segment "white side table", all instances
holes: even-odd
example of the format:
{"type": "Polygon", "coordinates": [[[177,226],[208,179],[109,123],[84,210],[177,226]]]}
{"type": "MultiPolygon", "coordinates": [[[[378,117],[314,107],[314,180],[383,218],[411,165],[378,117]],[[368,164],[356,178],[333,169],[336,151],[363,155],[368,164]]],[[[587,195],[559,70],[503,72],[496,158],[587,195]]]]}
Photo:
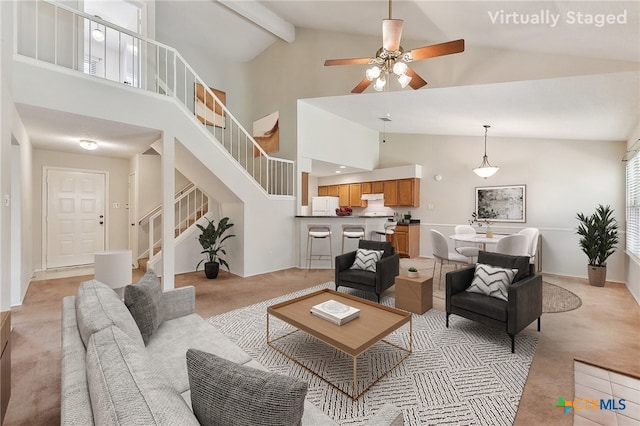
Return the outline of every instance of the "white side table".
{"type": "Polygon", "coordinates": [[[110,251],[96,252],[94,255],[94,275],[95,279],[109,286],[123,299],[123,291],[124,287],[132,283],[132,250],[108,250],[110,251]]]}

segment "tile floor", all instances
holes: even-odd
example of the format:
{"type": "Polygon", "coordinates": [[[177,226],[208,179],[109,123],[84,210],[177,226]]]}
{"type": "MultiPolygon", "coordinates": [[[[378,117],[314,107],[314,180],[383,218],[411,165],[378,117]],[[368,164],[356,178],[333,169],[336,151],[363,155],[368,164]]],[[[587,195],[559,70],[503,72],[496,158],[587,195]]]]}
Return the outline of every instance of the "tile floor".
{"type": "Polygon", "coordinates": [[[611,426],[625,426],[640,425],[640,379],[588,364],[574,360],[575,403],[577,399],[586,400],[596,400],[596,404],[600,404],[600,400],[613,400],[615,409],[601,409],[587,402],[580,401],[573,407],[574,421],[574,426],[592,426],[596,425],[611,426]],[[625,406],[622,410],[622,399],[625,406]]]}

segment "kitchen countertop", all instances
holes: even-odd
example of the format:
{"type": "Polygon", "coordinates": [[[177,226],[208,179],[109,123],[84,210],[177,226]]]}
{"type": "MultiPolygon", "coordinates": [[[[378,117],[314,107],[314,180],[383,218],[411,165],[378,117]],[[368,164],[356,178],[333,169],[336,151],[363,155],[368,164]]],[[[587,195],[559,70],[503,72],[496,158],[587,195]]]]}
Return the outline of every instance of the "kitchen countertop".
{"type": "Polygon", "coordinates": [[[323,216],[301,215],[297,215],[294,217],[299,218],[352,218],[363,219],[361,218],[368,219],[393,218],[392,217],[394,216],[375,216],[357,215],[341,216],[335,215],[327,216],[323,216]]]}

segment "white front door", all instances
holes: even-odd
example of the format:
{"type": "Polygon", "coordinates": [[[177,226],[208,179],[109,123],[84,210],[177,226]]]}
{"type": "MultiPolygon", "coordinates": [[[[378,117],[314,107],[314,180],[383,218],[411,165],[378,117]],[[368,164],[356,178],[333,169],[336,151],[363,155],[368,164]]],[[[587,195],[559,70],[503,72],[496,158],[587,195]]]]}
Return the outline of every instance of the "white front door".
{"type": "Polygon", "coordinates": [[[94,263],[94,252],[105,251],[105,197],[106,177],[105,173],[48,169],[47,174],[47,184],[46,239],[47,243],[46,264],[47,269],[92,264],[94,263]]]}

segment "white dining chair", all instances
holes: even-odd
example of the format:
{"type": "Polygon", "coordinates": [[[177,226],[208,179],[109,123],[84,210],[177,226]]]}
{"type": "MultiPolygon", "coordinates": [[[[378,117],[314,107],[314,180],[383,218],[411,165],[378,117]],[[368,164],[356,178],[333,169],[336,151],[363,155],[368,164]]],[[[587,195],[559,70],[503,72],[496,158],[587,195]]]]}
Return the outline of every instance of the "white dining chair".
{"type": "Polygon", "coordinates": [[[528,253],[530,257],[530,264],[534,265],[536,262],[536,255],[537,257],[539,235],[540,235],[538,228],[524,228],[517,233],[528,237],[529,243],[528,253]]]}
{"type": "Polygon", "coordinates": [[[437,230],[431,229],[432,245],[433,255],[435,259],[432,276],[435,276],[436,263],[440,263],[440,273],[438,281],[438,290],[441,286],[442,276],[442,268],[444,263],[450,264],[454,264],[456,269],[459,264],[468,265],[472,263],[471,259],[455,251],[449,251],[447,240],[445,236],[437,230]]]}
{"type": "Polygon", "coordinates": [[[526,235],[518,234],[514,234],[512,235],[508,235],[503,237],[497,242],[495,251],[498,253],[507,254],[515,256],[529,256],[529,240],[526,235]]]}
{"type": "MultiPolygon", "coordinates": [[[[472,259],[478,257],[480,246],[476,243],[456,240],[455,243],[456,246],[455,249],[460,255],[466,256],[472,259]]],[[[473,237],[476,235],[476,229],[469,225],[457,225],[454,229],[455,234],[464,236],[473,237]]]]}

